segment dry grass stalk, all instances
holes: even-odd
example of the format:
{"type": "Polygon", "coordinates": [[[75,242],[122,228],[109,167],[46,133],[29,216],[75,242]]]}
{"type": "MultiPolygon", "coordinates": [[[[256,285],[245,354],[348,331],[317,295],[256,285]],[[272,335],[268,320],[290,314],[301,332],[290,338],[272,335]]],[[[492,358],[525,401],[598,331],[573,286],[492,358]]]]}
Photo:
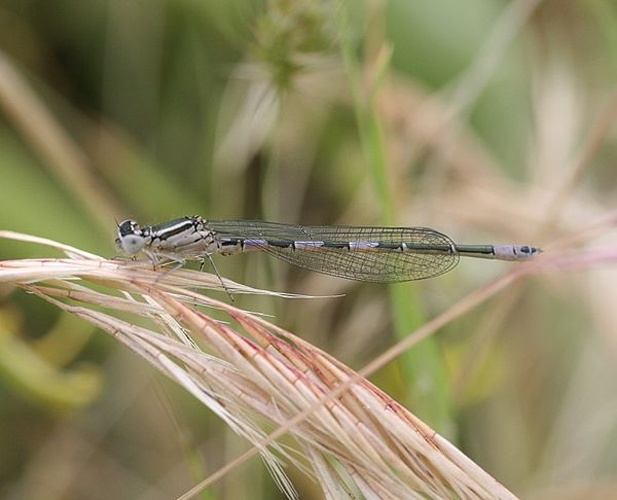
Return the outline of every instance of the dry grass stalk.
{"type": "MultiPolygon", "coordinates": [[[[153,268],[151,264],[108,260],[54,242],[1,231],[0,237],[26,240],[45,244],[68,253],[69,259],[29,259],[0,262],[0,282],[14,284],[105,330],[187,390],[229,424],[236,433],[248,439],[259,453],[288,497],[295,497],[294,488],[282,470],[281,459],[293,462],[316,477],[328,499],[359,495],[369,498],[515,498],[512,494],[453,446],[383,392],[349,368],[307,342],[257,316],[192,290],[207,287],[220,287],[219,279],[208,274],[187,270],[167,271],[153,268]],[[294,450],[281,447],[275,439],[285,433],[291,434],[299,446],[294,450]],[[150,327],[142,327],[118,317],[118,313],[131,314],[150,321],[150,327]],[[214,319],[204,312],[214,308],[227,315],[228,324],[214,319]],[[269,437],[266,429],[279,428],[269,437]]],[[[237,293],[255,291],[227,281],[227,287],[237,293]]]]}

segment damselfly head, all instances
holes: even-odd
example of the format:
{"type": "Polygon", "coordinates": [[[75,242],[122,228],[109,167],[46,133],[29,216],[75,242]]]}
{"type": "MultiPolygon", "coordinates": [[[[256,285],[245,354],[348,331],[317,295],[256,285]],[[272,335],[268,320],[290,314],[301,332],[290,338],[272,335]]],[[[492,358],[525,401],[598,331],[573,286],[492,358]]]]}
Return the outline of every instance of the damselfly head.
{"type": "Polygon", "coordinates": [[[117,249],[131,255],[133,255],[141,251],[147,243],[147,237],[136,221],[128,219],[118,225],[118,236],[115,241],[117,249]]]}

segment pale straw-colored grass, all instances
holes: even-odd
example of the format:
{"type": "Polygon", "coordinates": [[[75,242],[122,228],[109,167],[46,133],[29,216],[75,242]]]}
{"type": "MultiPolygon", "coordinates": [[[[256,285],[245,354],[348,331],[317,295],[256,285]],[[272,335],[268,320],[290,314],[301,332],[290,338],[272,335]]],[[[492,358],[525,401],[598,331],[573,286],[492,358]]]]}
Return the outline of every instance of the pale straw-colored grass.
{"type": "MultiPolygon", "coordinates": [[[[206,273],[182,269],[155,269],[151,263],[110,260],[44,239],[3,231],[0,237],[48,245],[64,252],[68,258],[25,259],[0,261],[0,282],[18,286],[106,331],[168,377],[180,385],[227,423],[235,432],[253,443],[253,449],[186,494],[188,498],[251,455],[259,453],[288,497],[295,497],[295,490],[282,469],[282,463],[288,461],[315,477],[328,498],[359,494],[367,498],[455,497],[460,498],[513,498],[512,494],[447,441],[362,376],[314,346],[258,316],[234,307],[229,300],[218,301],[197,290],[222,287],[219,278],[206,273]],[[284,434],[292,435],[297,445],[284,447],[275,440],[284,434]],[[214,310],[224,321],[211,317],[214,310]]],[[[234,293],[256,293],[260,292],[225,280],[226,287],[234,293]]],[[[388,360],[383,358],[364,371],[371,371],[388,360]]],[[[429,333],[439,325],[428,325],[422,335],[429,333]]]]}
{"type": "MultiPolygon", "coordinates": [[[[45,239],[0,230],[0,237],[47,245],[65,253],[67,258],[28,259],[0,261],[0,282],[18,286],[104,330],[193,395],[229,425],[232,430],[252,443],[253,448],[182,496],[189,498],[249,457],[259,453],[288,498],[297,496],[281,465],[287,460],[317,479],[327,499],[359,495],[368,498],[515,498],[510,492],[437,433],[365,378],[409,347],[525,275],[543,269],[573,269],[617,261],[617,250],[612,248],[520,266],[460,302],[357,373],[309,343],[255,315],[234,307],[228,300],[218,301],[199,291],[208,288],[222,289],[221,279],[210,274],[183,269],[156,268],[149,262],[110,260],[45,239]],[[283,447],[276,440],[284,434],[293,435],[296,445],[283,447]],[[214,312],[225,320],[212,318],[214,312]]],[[[235,293],[271,293],[250,288],[225,280],[226,289],[235,293]]]]}

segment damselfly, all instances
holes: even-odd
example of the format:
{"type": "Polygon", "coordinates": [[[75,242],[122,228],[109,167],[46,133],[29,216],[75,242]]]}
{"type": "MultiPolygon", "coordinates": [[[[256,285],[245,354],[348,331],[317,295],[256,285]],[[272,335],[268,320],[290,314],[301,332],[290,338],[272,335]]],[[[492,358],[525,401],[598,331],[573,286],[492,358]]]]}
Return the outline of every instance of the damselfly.
{"type": "Polygon", "coordinates": [[[232,220],[206,220],[199,216],[189,216],[158,225],[141,227],[134,220],[126,220],[118,225],[118,236],[115,241],[118,249],[130,255],[144,252],[156,263],[161,257],[182,263],[186,260],[209,260],[213,254],[227,255],[251,251],[264,251],[291,264],[329,275],[366,282],[390,283],[424,279],[440,275],[450,270],[458,263],[460,256],[513,261],[526,261],[542,252],[539,248],[528,246],[504,245],[458,245],[447,236],[433,229],[422,227],[301,226],[262,221],[232,220]]]}

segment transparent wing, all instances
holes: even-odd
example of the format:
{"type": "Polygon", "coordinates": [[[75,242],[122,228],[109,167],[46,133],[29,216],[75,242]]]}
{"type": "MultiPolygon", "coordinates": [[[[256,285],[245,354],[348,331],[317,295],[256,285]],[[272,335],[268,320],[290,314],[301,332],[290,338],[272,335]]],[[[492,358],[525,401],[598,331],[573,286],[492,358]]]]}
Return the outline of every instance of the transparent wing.
{"type": "Polygon", "coordinates": [[[206,226],[216,232],[216,237],[243,240],[250,240],[250,245],[269,253],[282,260],[294,265],[325,274],[360,281],[385,283],[417,280],[435,277],[452,269],[458,263],[459,255],[451,251],[454,247],[452,240],[445,235],[429,228],[419,227],[390,227],[316,226],[300,226],[261,221],[208,221],[206,226]],[[298,245],[294,247],[293,242],[315,242],[314,246],[298,245]]]}

